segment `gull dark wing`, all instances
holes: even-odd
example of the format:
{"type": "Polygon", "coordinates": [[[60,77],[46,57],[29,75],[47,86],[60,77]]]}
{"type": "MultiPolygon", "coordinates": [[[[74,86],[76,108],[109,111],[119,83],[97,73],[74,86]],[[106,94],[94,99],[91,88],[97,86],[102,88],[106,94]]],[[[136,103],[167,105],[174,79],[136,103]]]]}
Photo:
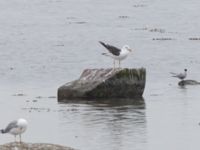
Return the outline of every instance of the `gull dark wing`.
{"type": "Polygon", "coordinates": [[[120,51],[120,49],[114,46],[107,44],[106,44],[103,42],[99,41],[99,43],[105,47],[108,51],[114,55],[119,56],[120,54],[121,49],[120,51]]]}
{"type": "Polygon", "coordinates": [[[16,128],[17,126],[17,121],[14,121],[10,122],[6,128],[0,131],[3,133],[8,133],[12,128],[16,128]]]}
{"type": "Polygon", "coordinates": [[[187,76],[186,75],[181,73],[179,74],[178,74],[174,77],[177,77],[181,79],[183,79],[187,76]]]}

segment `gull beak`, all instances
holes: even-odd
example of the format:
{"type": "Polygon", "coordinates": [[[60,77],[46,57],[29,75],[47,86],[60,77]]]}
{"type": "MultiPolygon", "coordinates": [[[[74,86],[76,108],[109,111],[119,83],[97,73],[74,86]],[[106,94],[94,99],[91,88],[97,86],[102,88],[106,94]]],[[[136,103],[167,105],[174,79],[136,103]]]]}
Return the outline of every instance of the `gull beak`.
{"type": "Polygon", "coordinates": [[[132,49],[129,48],[128,51],[132,52],[132,49]]]}

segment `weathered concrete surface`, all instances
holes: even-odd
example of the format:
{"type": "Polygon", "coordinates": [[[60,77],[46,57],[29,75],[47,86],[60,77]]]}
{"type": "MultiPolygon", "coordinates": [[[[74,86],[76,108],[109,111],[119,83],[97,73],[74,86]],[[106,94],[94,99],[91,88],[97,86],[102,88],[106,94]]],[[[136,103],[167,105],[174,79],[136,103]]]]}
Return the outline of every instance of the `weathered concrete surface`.
{"type": "Polygon", "coordinates": [[[0,150],[75,150],[75,149],[63,146],[51,144],[39,143],[34,143],[36,144],[30,143],[26,143],[12,142],[14,143],[9,143],[2,145],[0,145],[0,150]]]}
{"type": "Polygon", "coordinates": [[[146,77],[146,71],[144,68],[136,69],[118,69],[114,70],[111,68],[107,69],[88,69],[84,70],[79,79],[65,84],[58,89],[58,101],[63,101],[75,99],[84,99],[105,98],[129,98],[142,97],[143,92],[144,92],[146,77]]]}
{"type": "Polygon", "coordinates": [[[187,85],[200,85],[200,82],[193,80],[183,80],[179,82],[178,85],[182,86],[187,85]]]}

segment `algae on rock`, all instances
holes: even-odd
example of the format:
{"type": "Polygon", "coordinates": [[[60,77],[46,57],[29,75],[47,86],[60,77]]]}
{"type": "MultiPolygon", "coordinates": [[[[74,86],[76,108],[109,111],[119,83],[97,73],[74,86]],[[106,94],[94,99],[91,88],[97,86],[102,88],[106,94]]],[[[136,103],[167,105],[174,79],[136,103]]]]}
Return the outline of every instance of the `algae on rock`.
{"type": "Polygon", "coordinates": [[[76,150],[72,148],[59,145],[52,144],[42,143],[27,143],[11,142],[13,143],[9,143],[2,145],[0,145],[0,150],[76,150]]]}
{"type": "Polygon", "coordinates": [[[146,77],[146,71],[144,68],[136,69],[118,69],[114,70],[111,68],[107,69],[85,69],[79,79],[68,83],[62,86],[58,89],[58,100],[60,101],[64,101],[68,99],[74,99],[79,98],[77,99],[104,98],[127,98],[142,97],[143,92],[144,92],[146,77]]]}

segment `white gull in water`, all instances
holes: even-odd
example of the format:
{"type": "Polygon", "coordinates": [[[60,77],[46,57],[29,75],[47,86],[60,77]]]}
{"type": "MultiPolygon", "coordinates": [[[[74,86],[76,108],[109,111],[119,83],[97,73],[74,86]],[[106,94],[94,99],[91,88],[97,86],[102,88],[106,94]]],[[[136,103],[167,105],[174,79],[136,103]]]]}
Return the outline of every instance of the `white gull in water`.
{"type": "Polygon", "coordinates": [[[113,61],[114,67],[115,70],[115,60],[118,60],[119,64],[119,69],[120,67],[120,65],[121,61],[125,59],[131,51],[132,51],[128,45],[125,45],[121,48],[123,49],[120,49],[114,46],[107,44],[106,44],[103,42],[99,41],[99,43],[105,47],[109,52],[110,53],[102,53],[103,55],[108,56],[112,58],[113,58],[114,62],[113,61]]]}
{"type": "Polygon", "coordinates": [[[19,135],[20,141],[21,143],[21,134],[26,131],[28,123],[25,119],[21,118],[17,120],[15,120],[9,123],[5,129],[2,129],[0,130],[2,134],[9,133],[15,136],[15,142],[16,140],[16,136],[19,135]]]}
{"type": "Polygon", "coordinates": [[[184,73],[179,73],[179,74],[171,72],[170,72],[172,75],[172,77],[175,77],[180,79],[183,80],[186,78],[187,74],[187,69],[184,69],[184,73]]]}

